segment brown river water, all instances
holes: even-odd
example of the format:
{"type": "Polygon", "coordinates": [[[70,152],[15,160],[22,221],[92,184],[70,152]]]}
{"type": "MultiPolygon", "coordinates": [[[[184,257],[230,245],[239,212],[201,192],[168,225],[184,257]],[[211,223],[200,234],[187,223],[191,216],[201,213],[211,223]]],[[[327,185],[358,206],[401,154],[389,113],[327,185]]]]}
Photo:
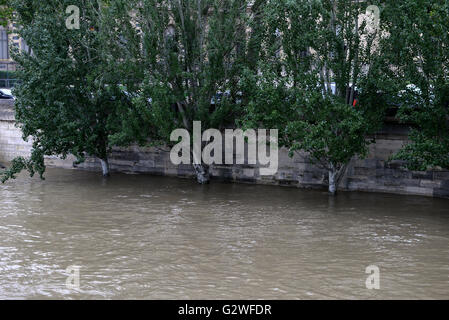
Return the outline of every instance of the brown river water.
{"type": "Polygon", "coordinates": [[[284,299],[449,299],[449,200],[404,196],[362,193],[341,193],[333,200],[326,192],[267,186],[214,183],[200,187],[194,181],[162,177],[114,174],[110,180],[105,180],[97,173],[55,169],[48,169],[45,181],[23,175],[16,180],[0,186],[0,299],[284,299]],[[368,290],[365,283],[368,276],[365,269],[373,264],[379,268],[379,289],[368,290]],[[68,266],[79,266],[80,288],[67,288],[68,266]]]}

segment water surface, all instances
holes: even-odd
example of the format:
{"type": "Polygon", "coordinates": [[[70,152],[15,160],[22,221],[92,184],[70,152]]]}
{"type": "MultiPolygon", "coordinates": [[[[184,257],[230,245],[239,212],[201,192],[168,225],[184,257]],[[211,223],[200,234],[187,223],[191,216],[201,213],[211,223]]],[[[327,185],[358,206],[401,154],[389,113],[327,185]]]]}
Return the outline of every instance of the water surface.
{"type": "Polygon", "coordinates": [[[22,175],[16,180],[0,186],[0,298],[7,299],[311,299],[449,299],[449,200],[365,193],[342,193],[335,199],[329,198],[326,192],[277,187],[213,183],[207,186],[199,186],[194,181],[160,177],[115,174],[110,180],[103,180],[97,173],[55,169],[48,169],[45,182],[22,175]],[[380,268],[380,290],[366,290],[366,266],[375,265],[380,268]],[[80,288],[75,290],[66,288],[66,268],[73,265],[80,266],[80,288]]]}

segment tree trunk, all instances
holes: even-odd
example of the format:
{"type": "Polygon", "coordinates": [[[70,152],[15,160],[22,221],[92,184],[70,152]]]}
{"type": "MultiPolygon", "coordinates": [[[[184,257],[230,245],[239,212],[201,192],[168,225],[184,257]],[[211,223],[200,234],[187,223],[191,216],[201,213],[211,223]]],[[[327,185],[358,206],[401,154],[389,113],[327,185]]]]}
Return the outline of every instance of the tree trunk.
{"type": "Polygon", "coordinates": [[[338,170],[332,165],[330,169],[329,170],[329,193],[333,196],[335,196],[337,192],[337,178],[338,170]]]}
{"type": "Polygon", "coordinates": [[[209,167],[203,163],[202,164],[201,154],[197,154],[195,151],[195,146],[194,148],[190,150],[193,161],[192,165],[195,171],[196,176],[197,178],[197,182],[200,184],[207,184],[210,182],[209,167]]]}
{"type": "Polygon", "coordinates": [[[100,159],[102,169],[102,173],[104,177],[109,177],[110,175],[110,171],[108,159],[107,158],[105,159],[100,159]]]}
{"type": "Polygon", "coordinates": [[[210,182],[209,167],[202,164],[193,164],[193,167],[195,171],[198,183],[201,184],[207,184],[210,182]]]}
{"type": "Polygon", "coordinates": [[[348,163],[341,165],[335,165],[331,163],[329,169],[329,193],[334,196],[336,195],[338,188],[339,185],[346,172],[348,167],[348,163]]]}

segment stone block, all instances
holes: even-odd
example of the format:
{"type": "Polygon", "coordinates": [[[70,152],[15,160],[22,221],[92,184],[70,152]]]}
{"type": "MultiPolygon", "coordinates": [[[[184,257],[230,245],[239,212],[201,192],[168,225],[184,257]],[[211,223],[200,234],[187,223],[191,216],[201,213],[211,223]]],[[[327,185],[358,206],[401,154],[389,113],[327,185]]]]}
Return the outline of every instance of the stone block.
{"type": "Polygon", "coordinates": [[[433,189],[429,188],[416,187],[406,186],[405,189],[405,191],[409,194],[421,195],[432,196],[433,194],[433,189]]]}
{"type": "Polygon", "coordinates": [[[353,174],[359,176],[376,176],[376,168],[374,165],[374,168],[370,167],[354,167],[353,170],[353,174]]]}
{"type": "Polygon", "coordinates": [[[441,181],[427,180],[421,180],[419,185],[420,187],[433,189],[434,188],[440,188],[442,184],[442,182],[441,181]]]}
{"type": "Polygon", "coordinates": [[[419,171],[413,171],[412,170],[411,175],[413,179],[418,179],[433,180],[433,172],[431,171],[423,171],[425,172],[419,171]]]}
{"type": "Polygon", "coordinates": [[[253,168],[247,168],[243,169],[243,176],[246,178],[254,178],[255,174],[255,169],[253,168]]]}
{"type": "Polygon", "coordinates": [[[405,166],[406,162],[401,160],[393,160],[385,163],[385,167],[389,169],[400,169],[405,166]]]}
{"type": "Polygon", "coordinates": [[[449,171],[434,171],[433,174],[433,179],[436,180],[449,180],[449,171]]]}

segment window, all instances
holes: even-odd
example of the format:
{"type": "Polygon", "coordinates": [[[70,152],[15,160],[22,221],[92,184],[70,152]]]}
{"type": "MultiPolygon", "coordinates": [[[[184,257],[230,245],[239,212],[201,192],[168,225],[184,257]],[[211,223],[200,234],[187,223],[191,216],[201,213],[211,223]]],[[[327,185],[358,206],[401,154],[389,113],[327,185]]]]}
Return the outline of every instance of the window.
{"type": "Polygon", "coordinates": [[[9,59],[8,37],[7,31],[8,30],[0,30],[0,59],[6,60],[9,59]]]}

